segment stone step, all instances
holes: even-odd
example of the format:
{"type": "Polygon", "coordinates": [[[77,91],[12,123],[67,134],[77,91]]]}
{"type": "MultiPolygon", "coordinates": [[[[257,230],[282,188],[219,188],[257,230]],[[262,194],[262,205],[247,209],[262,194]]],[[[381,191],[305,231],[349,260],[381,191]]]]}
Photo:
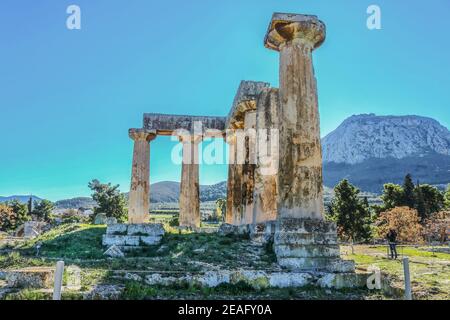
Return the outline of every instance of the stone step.
{"type": "Polygon", "coordinates": [[[300,244],[296,245],[291,244],[287,245],[277,244],[273,247],[278,258],[285,258],[289,257],[300,258],[340,258],[340,250],[338,245],[322,245],[314,244],[304,245],[300,244]]]}
{"type": "Polygon", "coordinates": [[[287,218],[280,218],[276,226],[276,233],[280,232],[287,233],[336,233],[337,229],[336,224],[333,222],[323,220],[309,219],[287,218]]]}
{"type": "Polygon", "coordinates": [[[106,231],[107,235],[119,235],[140,236],[162,236],[165,232],[164,228],[162,224],[113,224],[108,226],[106,231]]]}
{"type": "Polygon", "coordinates": [[[276,233],[274,236],[274,244],[301,244],[305,245],[312,244],[328,244],[332,245],[338,244],[337,233],[276,233]]]}
{"type": "Polygon", "coordinates": [[[103,236],[103,240],[102,242],[104,246],[110,246],[114,245],[121,246],[135,246],[150,245],[154,245],[158,244],[161,240],[163,236],[143,236],[121,235],[115,235],[107,234],[103,236]]]}
{"type": "Polygon", "coordinates": [[[355,271],[355,265],[354,261],[344,260],[334,258],[310,258],[278,257],[278,263],[280,266],[296,272],[317,271],[323,272],[340,273],[349,273],[355,271]]]}

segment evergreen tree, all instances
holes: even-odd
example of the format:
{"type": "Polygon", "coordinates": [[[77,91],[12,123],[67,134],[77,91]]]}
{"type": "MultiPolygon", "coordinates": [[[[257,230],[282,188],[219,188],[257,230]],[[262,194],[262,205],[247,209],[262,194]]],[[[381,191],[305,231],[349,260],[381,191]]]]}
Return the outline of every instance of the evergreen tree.
{"type": "Polygon", "coordinates": [[[417,202],[421,201],[424,203],[418,204],[416,208],[418,212],[422,222],[429,217],[434,213],[438,212],[443,209],[444,205],[444,196],[436,187],[426,184],[421,185],[419,183],[416,187],[416,192],[417,202]]]}
{"type": "Polygon", "coordinates": [[[381,199],[383,200],[383,204],[382,211],[386,211],[391,209],[402,205],[404,201],[404,193],[403,188],[399,185],[391,183],[388,183],[384,185],[383,195],[382,193],[381,199]]]}
{"type": "Polygon", "coordinates": [[[416,209],[418,213],[419,218],[427,217],[426,216],[426,206],[424,196],[421,189],[419,184],[418,184],[415,189],[416,203],[416,209]]]}
{"type": "Polygon", "coordinates": [[[371,217],[370,208],[367,199],[361,200],[358,196],[361,191],[348,182],[349,181],[344,179],[334,188],[335,196],[332,202],[329,217],[337,223],[339,235],[347,240],[354,242],[369,241],[371,237],[371,217]]]}
{"type": "Polygon", "coordinates": [[[98,180],[94,179],[88,185],[90,189],[94,192],[92,195],[93,200],[97,202],[97,206],[93,209],[95,214],[101,213],[105,213],[107,217],[114,217],[120,222],[125,222],[127,218],[128,213],[126,205],[126,200],[124,195],[120,193],[119,189],[119,185],[112,186],[111,183],[105,184],[100,183],[98,180]]]}
{"type": "Polygon", "coordinates": [[[33,200],[31,195],[28,201],[28,214],[30,217],[33,211],[33,200]]]}
{"type": "Polygon", "coordinates": [[[445,209],[450,210],[450,184],[449,184],[446,191],[444,195],[444,205],[445,209]]]}
{"type": "Polygon", "coordinates": [[[54,209],[54,205],[51,201],[47,200],[41,200],[40,202],[36,201],[34,202],[34,206],[33,215],[35,215],[39,220],[49,222],[51,217],[52,212],[54,209]]]}
{"type": "Polygon", "coordinates": [[[401,205],[407,206],[410,208],[415,208],[415,191],[414,193],[415,187],[410,174],[407,174],[405,177],[403,187],[403,202],[401,205]]]}
{"type": "Polygon", "coordinates": [[[31,216],[28,213],[27,205],[22,203],[17,200],[13,200],[7,203],[7,205],[11,208],[15,215],[15,228],[19,227],[21,225],[27,221],[31,220],[31,216]]]}

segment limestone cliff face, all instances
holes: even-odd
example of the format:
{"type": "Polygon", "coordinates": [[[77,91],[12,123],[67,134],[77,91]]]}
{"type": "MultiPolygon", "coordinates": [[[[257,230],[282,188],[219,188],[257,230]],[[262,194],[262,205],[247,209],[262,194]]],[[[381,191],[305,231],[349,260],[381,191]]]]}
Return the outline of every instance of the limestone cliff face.
{"type": "Polygon", "coordinates": [[[382,159],[388,158],[401,159],[413,156],[425,156],[429,154],[450,155],[450,131],[437,121],[430,118],[415,116],[377,116],[373,114],[366,115],[356,115],[347,119],[335,130],[322,139],[323,159],[325,163],[329,162],[351,164],[357,164],[369,159],[377,158],[382,159]]]}

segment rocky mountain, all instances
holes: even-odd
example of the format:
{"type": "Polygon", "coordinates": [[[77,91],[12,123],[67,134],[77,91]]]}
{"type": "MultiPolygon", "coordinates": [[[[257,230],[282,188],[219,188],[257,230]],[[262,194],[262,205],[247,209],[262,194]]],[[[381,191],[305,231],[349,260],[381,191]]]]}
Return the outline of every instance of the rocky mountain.
{"type": "Polygon", "coordinates": [[[406,173],[411,173],[413,177],[423,183],[443,185],[450,182],[450,131],[434,119],[417,116],[377,116],[373,114],[354,115],[347,119],[335,130],[322,139],[324,167],[324,185],[331,187],[338,183],[341,179],[346,178],[365,191],[380,192],[384,183],[388,182],[401,183],[406,173]]]}

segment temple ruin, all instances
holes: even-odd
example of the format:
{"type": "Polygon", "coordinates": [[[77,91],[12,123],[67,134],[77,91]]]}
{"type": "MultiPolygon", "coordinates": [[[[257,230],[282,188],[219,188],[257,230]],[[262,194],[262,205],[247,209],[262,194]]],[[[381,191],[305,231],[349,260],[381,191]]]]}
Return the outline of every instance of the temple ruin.
{"type": "Polygon", "coordinates": [[[228,116],[208,117],[156,114],[145,114],[142,128],[129,130],[129,135],[134,141],[134,148],[129,206],[129,224],[143,224],[148,222],[150,177],[150,143],[159,135],[177,135],[183,146],[183,159],[181,179],[179,223],[181,227],[189,227],[197,230],[200,226],[198,145],[206,135],[226,140],[229,147],[229,159],[227,201],[225,223],[235,228],[237,232],[249,232],[255,240],[266,241],[273,240],[278,262],[281,266],[295,271],[312,270],[328,272],[354,272],[354,263],[340,260],[335,224],[324,220],[322,173],[322,157],[316,80],[313,67],[312,52],[324,42],[326,34],[325,25],[316,16],[274,13],[264,40],[265,48],[280,52],[280,88],[273,88],[266,82],[242,81],[237,92],[228,116]],[[200,128],[196,128],[196,124],[201,124],[200,128]]]}

